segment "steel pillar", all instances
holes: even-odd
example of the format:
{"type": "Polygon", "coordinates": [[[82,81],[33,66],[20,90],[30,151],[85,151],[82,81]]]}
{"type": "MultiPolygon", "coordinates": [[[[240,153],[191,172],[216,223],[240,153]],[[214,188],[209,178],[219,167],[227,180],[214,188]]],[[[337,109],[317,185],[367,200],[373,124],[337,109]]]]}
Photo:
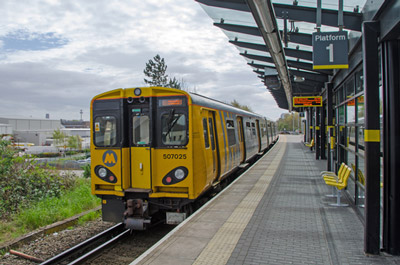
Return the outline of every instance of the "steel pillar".
{"type": "Polygon", "coordinates": [[[384,183],[383,191],[384,205],[383,230],[383,250],[393,255],[400,255],[400,213],[399,209],[400,205],[400,149],[400,103],[400,79],[399,75],[400,71],[400,41],[396,40],[383,42],[382,49],[383,84],[384,92],[384,118],[383,122],[384,128],[384,183]]]}
{"type": "Polygon", "coordinates": [[[333,126],[333,84],[331,83],[327,83],[327,87],[326,91],[327,95],[327,102],[326,106],[327,124],[329,141],[327,153],[327,169],[328,171],[332,171],[333,166],[331,161],[333,157],[331,146],[333,134],[334,127],[333,126]]]}
{"type": "Polygon", "coordinates": [[[365,175],[366,179],[365,190],[365,219],[364,242],[364,251],[368,254],[379,254],[380,250],[380,129],[379,106],[379,71],[378,48],[378,38],[379,22],[363,22],[363,34],[362,38],[363,58],[365,109],[365,129],[364,133],[365,147],[365,175]]]}
{"type": "Polygon", "coordinates": [[[315,149],[315,156],[317,160],[319,160],[321,155],[321,109],[322,108],[318,107],[313,109],[315,109],[315,149]]]}
{"type": "Polygon", "coordinates": [[[326,118],[326,108],[320,107],[320,125],[321,123],[320,130],[321,143],[320,146],[320,158],[322,159],[326,159],[326,131],[327,133],[326,126],[326,122],[325,124],[326,118]]]}

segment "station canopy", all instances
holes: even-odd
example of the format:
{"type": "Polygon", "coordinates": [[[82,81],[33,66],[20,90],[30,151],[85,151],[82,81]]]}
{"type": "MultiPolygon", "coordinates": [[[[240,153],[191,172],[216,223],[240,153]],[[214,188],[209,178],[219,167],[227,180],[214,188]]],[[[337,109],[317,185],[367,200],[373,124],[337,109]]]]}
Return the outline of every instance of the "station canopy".
{"type": "Polygon", "coordinates": [[[265,85],[272,95],[280,108],[290,110],[299,110],[292,107],[293,97],[302,96],[315,96],[320,95],[330,77],[338,70],[326,69],[313,70],[312,47],[312,33],[317,31],[324,32],[335,32],[343,29],[348,32],[349,39],[359,39],[361,35],[362,9],[367,0],[356,0],[322,1],[321,5],[316,4],[319,0],[298,0],[293,1],[287,0],[196,0],[213,20],[215,26],[219,28],[227,35],[230,43],[236,46],[240,53],[265,85]]]}

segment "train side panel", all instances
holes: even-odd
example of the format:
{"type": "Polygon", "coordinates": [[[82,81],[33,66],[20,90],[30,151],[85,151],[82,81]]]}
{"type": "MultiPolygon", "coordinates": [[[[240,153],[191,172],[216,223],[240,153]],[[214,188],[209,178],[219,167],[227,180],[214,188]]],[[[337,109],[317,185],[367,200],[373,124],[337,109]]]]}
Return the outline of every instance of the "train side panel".
{"type": "Polygon", "coordinates": [[[253,118],[248,117],[244,117],[244,125],[243,123],[244,130],[246,153],[246,160],[250,159],[259,152],[258,138],[257,134],[256,125],[256,120],[253,118]]]}
{"type": "Polygon", "coordinates": [[[210,187],[213,181],[213,158],[211,150],[210,135],[209,128],[208,115],[208,111],[203,111],[201,107],[202,106],[192,105],[192,113],[193,133],[192,137],[193,143],[193,170],[194,174],[193,179],[194,197],[197,197],[210,187]]]}

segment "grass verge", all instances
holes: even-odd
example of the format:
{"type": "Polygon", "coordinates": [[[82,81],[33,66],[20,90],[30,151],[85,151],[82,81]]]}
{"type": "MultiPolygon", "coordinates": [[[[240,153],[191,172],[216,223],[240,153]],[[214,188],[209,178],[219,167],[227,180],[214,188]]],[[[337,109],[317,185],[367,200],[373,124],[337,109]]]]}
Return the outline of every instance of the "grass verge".
{"type": "MultiPolygon", "coordinates": [[[[90,179],[79,178],[72,189],[66,191],[59,197],[46,198],[32,205],[28,208],[21,210],[19,213],[12,217],[11,221],[0,223],[0,243],[11,240],[36,229],[73,216],[87,210],[94,208],[100,204],[100,199],[92,195],[90,189],[90,179]]],[[[94,213],[86,217],[82,218],[82,222],[96,218],[96,214],[94,213]]]]}

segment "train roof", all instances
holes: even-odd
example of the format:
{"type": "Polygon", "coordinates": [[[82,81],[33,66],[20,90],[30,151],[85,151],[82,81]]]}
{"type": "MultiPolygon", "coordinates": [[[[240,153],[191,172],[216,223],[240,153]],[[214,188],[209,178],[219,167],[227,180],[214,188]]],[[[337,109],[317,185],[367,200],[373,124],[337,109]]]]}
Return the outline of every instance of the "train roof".
{"type": "MultiPolygon", "coordinates": [[[[249,117],[270,120],[265,117],[261,115],[235,107],[226,103],[192,92],[188,92],[183,90],[179,90],[177,89],[180,93],[188,95],[191,99],[193,104],[205,107],[212,109],[220,110],[229,112],[249,117]]],[[[97,99],[103,96],[114,95],[117,97],[124,97],[124,91],[134,88],[120,88],[105,92],[96,96],[92,100],[92,102],[97,99]]],[[[162,87],[139,87],[142,89],[163,89],[172,91],[176,89],[170,88],[162,87]]]]}
{"type": "Polygon", "coordinates": [[[240,109],[226,103],[209,98],[195,93],[189,92],[190,97],[192,98],[192,102],[193,104],[202,106],[214,109],[221,110],[238,114],[245,116],[255,117],[259,118],[266,119],[266,118],[258,114],[240,109]]]}

